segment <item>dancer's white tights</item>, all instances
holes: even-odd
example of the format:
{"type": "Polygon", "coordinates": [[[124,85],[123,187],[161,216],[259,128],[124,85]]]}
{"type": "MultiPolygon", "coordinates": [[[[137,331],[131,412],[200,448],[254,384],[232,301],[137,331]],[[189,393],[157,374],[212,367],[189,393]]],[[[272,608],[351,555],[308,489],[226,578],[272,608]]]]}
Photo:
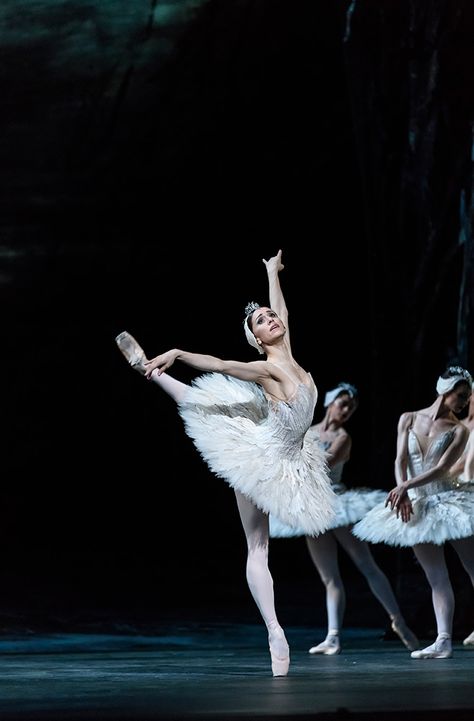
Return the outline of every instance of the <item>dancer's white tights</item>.
{"type": "Polygon", "coordinates": [[[310,555],[326,588],[326,602],[328,622],[328,630],[340,631],[342,625],[346,602],[345,590],[340,573],[338,561],[338,543],[342,546],[356,566],[366,579],[370,589],[392,619],[400,617],[401,613],[397,600],[387,577],[376,562],[367,543],[359,539],[352,534],[349,527],[343,527],[328,531],[316,537],[307,537],[307,544],[310,555]]]}
{"type": "Polygon", "coordinates": [[[182,382],[177,380],[166,373],[159,375],[156,369],[152,372],[151,381],[155,383],[160,387],[178,403],[182,401],[189,386],[182,382]]]}
{"type": "Polygon", "coordinates": [[[247,543],[248,548],[246,571],[248,586],[268,630],[272,649],[278,656],[283,657],[288,654],[288,645],[277,618],[275,609],[273,581],[268,565],[269,535],[269,525],[268,516],[259,509],[246,497],[239,492],[235,491],[238,508],[247,543]]]}
{"type": "MultiPolygon", "coordinates": [[[[432,590],[432,600],[437,626],[438,634],[445,633],[451,635],[452,629],[455,603],[453,589],[449,576],[445,555],[444,547],[432,544],[422,544],[414,546],[415,555],[423,569],[432,590]]],[[[474,536],[464,539],[454,540],[450,542],[456,552],[474,587],[474,536]]]]}
{"type": "Polygon", "coordinates": [[[422,568],[431,587],[433,608],[436,620],[438,634],[445,634],[452,635],[452,630],[454,611],[454,595],[452,585],[449,576],[443,546],[431,544],[420,544],[413,547],[415,555],[422,568]]]}

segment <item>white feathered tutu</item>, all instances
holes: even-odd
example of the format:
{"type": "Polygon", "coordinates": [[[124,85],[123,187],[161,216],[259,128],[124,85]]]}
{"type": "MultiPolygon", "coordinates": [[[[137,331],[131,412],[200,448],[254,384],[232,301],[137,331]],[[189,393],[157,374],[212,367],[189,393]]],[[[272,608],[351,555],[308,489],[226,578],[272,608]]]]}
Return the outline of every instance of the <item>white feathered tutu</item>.
{"type": "MultiPolygon", "coordinates": [[[[333,488],[337,494],[337,498],[335,510],[335,515],[327,530],[329,530],[352,525],[361,519],[375,506],[386,498],[388,492],[367,488],[359,488],[349,489],[339,481],[334,482],[333,471],[337,471],[336,467],[329,472],[330,477],[333,482],[333,488]]],[[[276,517],[272,515],[270,518],[270,537],[281,538],[295,537],[305,535],[301,528],[293,528],[284,524],[276,517]]]]}
{"type": "MultiPolygon", "coordinates": [[[[409,547],[417,544],[428,543],[441,545],[450,540],[465,538],[474,535],[474,484],[460,483],[452,479],[441,479],[412,489],[408,491],[414,513],[408,522],[403,522],[384,502],[376,506],[355,525],[352,531],[359,539],[375,543],[385,543],[392,546],[409,547]]],[[[444,452],[451,439],[451,431],[445,432],[433,441],[425,458],[415,433],[410,431],[408,440],[409,468],[409,479],[436,465],[438,459],[444,452]]]]}
{"type": "Polygon", "coordinates": [[[269,401],[258,384],[242,381],[219,373],[208,373],[195,379],[178,406],[187,433],[212,471],[250,499],[262,510],[277,517],[285,524],[301,528],[305,535],[317,535],[329,527],[334,516],[337,499],[328,476],[325,453],[316,443],[306,441],[306,433],[311,424],[317,397],[316,386],[299,385],[291,401],[269,401]]]}
{"type": "Polygon", "coordinates": [[[465,538],[474,535],[474,492],[467,490],[455,490],[433,491],[430,495],[415,497],[410,493],[414,513],[407,523],[396,517],[396,513],[382,503],[375,507],[360,521],[355,525],[352,531],[359,539],[375,543],[385,543],[392,546],[409,547],[419,544],[426,543],[441,545],[450,540],[465,538]]]}

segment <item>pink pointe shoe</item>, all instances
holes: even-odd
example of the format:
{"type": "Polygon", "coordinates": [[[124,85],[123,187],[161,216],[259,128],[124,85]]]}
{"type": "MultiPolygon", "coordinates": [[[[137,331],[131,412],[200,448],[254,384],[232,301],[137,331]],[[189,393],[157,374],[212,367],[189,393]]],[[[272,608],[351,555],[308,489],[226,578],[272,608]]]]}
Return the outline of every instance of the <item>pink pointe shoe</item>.
{"type": "Polygon", "coordinates": [[[132,368],[138,371],[141,375],[145,375],[146,370],[144,363],[147,359],[143,350],[133,336],[126,331],[125,331],[116,336],[115,341],[118,347],[132,368]]]}
{"type": "Polygon", "coordinates": [[[309,651],[310,654],[335,655],[339,654],[341,652],[341,648],[339,636],[339,632],[334,629],[330,629],[324,641],[317,645],[310,648],[309,651]]]}
{"type": "Polygon", "coordinates": [[[269,634],[269,647],[271,658],[272,673],[274,677],[282,677],[287,676],[289,670],[290,660],[289,647],[284,633],[280,626],[268,632],[269,634]]]}

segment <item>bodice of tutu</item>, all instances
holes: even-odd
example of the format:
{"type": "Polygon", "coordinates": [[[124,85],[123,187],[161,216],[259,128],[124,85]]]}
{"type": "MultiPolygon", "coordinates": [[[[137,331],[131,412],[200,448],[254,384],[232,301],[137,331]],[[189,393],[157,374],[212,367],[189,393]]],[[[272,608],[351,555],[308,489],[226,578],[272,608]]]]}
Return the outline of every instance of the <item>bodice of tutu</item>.
{"type": "MultiPolygon", "coordinates": [[[[408,478],[410,479],[436,466],[442,456],[452,441],[454,429],[450,429],[431,439],[424,437],[420,437],[410,428],[408,438],[408,478]]],[[[433,481],[427,484],[410,489],[409,496],[413,499],[420,498],[451,489],[454,486],[452,480],[448,478],[443,479],[441,478],[433,481]]]]}
{"type": "Polygon", "coordinates": [[[276,443],[275,450],[279,456],[293,459],[300,455],[304,437],[311,424],[317,398],[317,393],[314,383],[307,385],[302,383],[298,386],[292,399],[288,401],[269,399],[268,404],[267,431],[274,437],[276,443]]]}

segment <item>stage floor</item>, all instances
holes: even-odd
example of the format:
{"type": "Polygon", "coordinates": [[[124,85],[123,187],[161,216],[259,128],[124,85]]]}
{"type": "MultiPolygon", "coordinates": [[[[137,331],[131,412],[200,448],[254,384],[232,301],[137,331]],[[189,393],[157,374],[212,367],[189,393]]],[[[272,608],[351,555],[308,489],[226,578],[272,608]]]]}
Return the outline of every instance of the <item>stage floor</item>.
{"type": "Polygon", "coordinates": [[[395,719],[403,717],[429,721],[456,717],[457,721],[472,719],[474,712],[474,692],[473,673],[474,651],[456,641],[452,659],[415,661],[398,640],[383,640],[383,629],[347,628],[344,633],[342,654],[331,657],[309,655],[307,649],[325,636],[323,629],[291,626],[286,629],[292,660],[289,676],[282,678],[272,678],[264,628],[260,625],[215,623],[183,624],[173,622],[151,635],[125,632],[103,633],[11,634],[0,638],[0,719],[64,721],[71,719],[190,720],[208,721],[274,719],[281,721],[301,719],[395,719]]]}

